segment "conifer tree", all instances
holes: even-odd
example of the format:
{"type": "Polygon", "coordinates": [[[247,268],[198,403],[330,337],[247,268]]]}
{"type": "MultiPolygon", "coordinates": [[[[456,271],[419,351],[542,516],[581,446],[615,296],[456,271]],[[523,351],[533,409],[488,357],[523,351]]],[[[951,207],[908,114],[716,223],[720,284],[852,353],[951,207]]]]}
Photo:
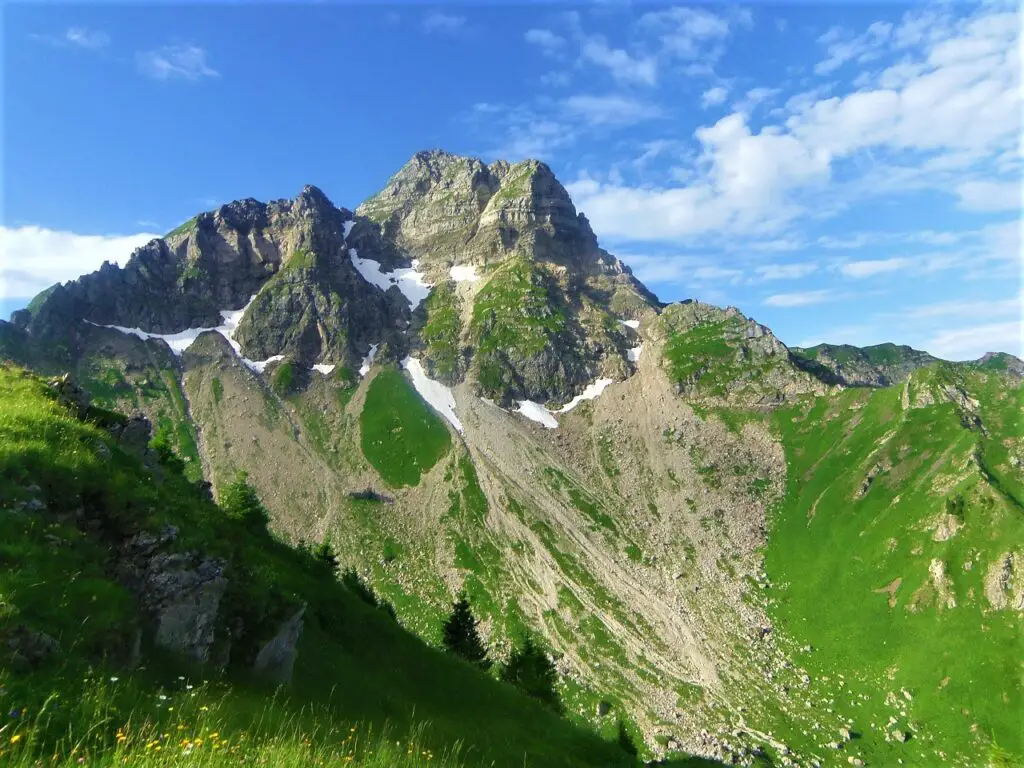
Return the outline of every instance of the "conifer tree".
{"type": "Polygon", "coordinates": [[[463,593],[457,602],[453,604],[452,612],[443,629],[443,637],[444,643],[448,650],[485,670],[491,668],[491,662],[488,658],[486,649],[479,635],[477,620],[473,615],[467,598],[463,593]]]}
{"type": "Polygon", "coordinates": [[[247,527],[256,532],[265,532],[270,519],[269,513],[260,500],[255,490],[248,482],[248,473],[244,472],[239,472],[234,482],[227,486],[222,496],[220,505],[228,516],[242,521],[247,527]]]}
{"type": "Polygon", "coordinates": [[[316,560],[328,569],[332,576],[337,574],[340,566],[336,553],[331,543],[330,537],[328,537],[312,551],[316,560]]]}
{"type": "Polygon", "coordinates": [[[500,673],[500,679],[513,685],[525,694],[540,701],[561,714],[563,709],[556,685],[558,676],[553,662],[543,650],[534,641],[528,634],[522,646],[513,651],[500,673]]]}

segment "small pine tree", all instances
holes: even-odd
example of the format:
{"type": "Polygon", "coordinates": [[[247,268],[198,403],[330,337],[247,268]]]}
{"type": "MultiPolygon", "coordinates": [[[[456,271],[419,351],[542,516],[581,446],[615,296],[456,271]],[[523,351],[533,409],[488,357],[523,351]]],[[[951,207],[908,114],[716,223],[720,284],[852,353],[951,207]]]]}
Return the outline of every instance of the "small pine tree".
{"type": "Polygon", "coordinates": [[[220,506],[229,517],[239,520],[252,530],[258,532],[265,532],[270,519],[269,513],[260,500],[255,490],[248,482],[248,476],[246,472],[240,472],[237,476],[235,481],[226,488],[222,496],[220,506]]]}
{"type": "Polygon", "coordinates": [[[340,567],[336,553],[331,543],[330,537],[327,537],[323,542],[313,549],[313,555],[315,559],[329,571],[332,576],[336,575],[340,567]]]}
{"type": "Polygon", "coordinates": [[[452,613],[443,628],[443,637],[444,643],[448,650],[463,658],[484,670],[490,669],[492,663],[487,656],[487,652],[478,632],[478,622],[472,613],[468,598],[463,594],[457,602],[453,604],[452,613]]]}
{"type": "Polygon", "coordinates": [[[536,645],[531,636],[527,635],[521,648],[514,650],[501,670],[500,679],[513,685],[525,694],[540,701],[560,714],[564,710],[556,686],[558,675],[553,662],[543,650],[536,645]]]}

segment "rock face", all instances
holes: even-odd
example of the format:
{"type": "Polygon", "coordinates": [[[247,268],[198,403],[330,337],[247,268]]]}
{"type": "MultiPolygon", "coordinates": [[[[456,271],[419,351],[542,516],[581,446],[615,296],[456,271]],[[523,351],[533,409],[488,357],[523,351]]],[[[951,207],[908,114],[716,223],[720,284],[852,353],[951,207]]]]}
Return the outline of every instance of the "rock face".
{"type": "Polygon", "coordinates": [[[150,617],[154,630],[154,642],[157,646],[182,654],[200,662],[208,661],[214,642],[220,603],[228,584],[224,574],[225,566],[222,561],[202,557],[195,553],[170,553],[161,551],[176,539],[178,531],[171,526],[158,534],[141,532],[123,544],[118,568],[120,579],[135,595],[144,614],[150,617]]]}
{"type": "Polygon", "coordinates": [[[807,370],[826,381],[847,386],[863,386],[878,387],[887,386],[903,380],[915,370],[940,361],[925,352],[903,345],[886,343],[862,348],[849,345],[820,344],[806,349],[793,348],[794,360],[807,370]]]}
{"type": "MultiPolygon", "coordinates": [[[[137,328],[152,334],[174,334],[190,329],[220,327],[225,321],[222,312],[239,310],[254,301],[236,331],[243,355],[259,361],[280,354],[310,364],[324,360],[348,363],[356,362],[384,331],[406,328],[410,309],[400,296],[388,295],[359,276],[348,256],[344,226],[354,218],[349,210],[334,207],[320,190],[309,185],[294,199],[265,204],[248,198],[202,214],[166,236],[137,250],[123,269],[108,263],[96,272],[47,291],[15,319],[17,326],[37,341],[77,346],[90,331],[88,324],[137,328]]],[[[370,258],[395,256],[373,235],[363,237],[370,258]]]]}
{"type": "Polygon", "coordinates": [[[283,623],[276,635],[258,651],[254,664],[254,670],[270,680],[279,684],[290,682],[295,661],[298,655],[297,646],[303,627],[303,622],[306,606],[304,605],[283,623]]]}

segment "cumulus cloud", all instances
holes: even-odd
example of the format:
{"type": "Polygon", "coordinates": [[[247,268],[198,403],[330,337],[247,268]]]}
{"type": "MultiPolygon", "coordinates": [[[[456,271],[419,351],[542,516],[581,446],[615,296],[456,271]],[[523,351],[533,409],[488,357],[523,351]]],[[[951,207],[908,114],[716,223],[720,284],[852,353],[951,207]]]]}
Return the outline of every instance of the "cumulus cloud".
{"type": "Polygon", "coordinates": [[[0,227],[0,253],[5,254],[0,270],[0,298],[23,298],[33,296],[53,284],[66,281],[96,270],[106,261],[125,264],[134,250],[160,235],[149,233],[126,235],[83,235],[46,229],[34,225],[15,228],[0,227]]]}
{"type": "Polygon", "coordinates": [[[136,59],[140,73],[158,80],[186,80],[193,81],[209,77],[220,77],[219,73],[208,65],[206,52],[203,48],[189,44],[169,45],[153,50],[138,53],[136,59]]]}
{"type": "MultiPolygon", "coordinates": [[[[915,27],[913,11],[898,28],[871,27],[861,38],[879,46],[896,46],[908,56],[902,66],[908,74],[897,86],[868,86],[830,97],[825,88],[809,91],[775,112],[783,121],[753,130],[742,109],[694,132],[701,150],[679,186],[578,185],[579,207],[587,213],[600,235],[649,239],[689,237],[727,228],[734,234],[770,233],[812,210],[819,218],[870,196],[926,189],[957,190],[964,207],[974,210],[1010,209],[1012,190],[995,182],[960,183],[973,178],[996,156],[1012,157],[1021,129],[1019,15],[982,8],[977,14],[922,30],[915,27]],[[924,47],[910,50],[908,40],[924,47]]],[[[751,103],[773,96],[771,88],[748,91],[751,103]]],[[[838,32],[825,41],[831,45],[841,40],[838,32]]]]}

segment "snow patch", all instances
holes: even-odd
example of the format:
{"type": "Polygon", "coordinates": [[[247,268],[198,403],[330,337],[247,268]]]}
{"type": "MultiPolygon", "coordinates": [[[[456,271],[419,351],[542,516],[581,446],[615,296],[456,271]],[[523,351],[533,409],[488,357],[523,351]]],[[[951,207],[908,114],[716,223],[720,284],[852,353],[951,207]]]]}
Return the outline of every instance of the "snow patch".
{"type": "Polygon", "coordinates": [[[195,341],[201,334],[212,331],[222,335],[238,355],[242,358],[240,346],[233,338],[245,314],[255,299],[254,294],[243,308],[236,310],[224,310],[220,311],[222,322],[220,326],[188,329],[172,334],[162,334],[146,332],[138,328],[130,328],[114,325],[100,325],[86,320],[87,324],[117,330],[128,335],[133,335],[143,340],[158,339],[165,341],[177,357],[183,354],[195,341]]]}
{"type": "Polygon", "coordinates": [[[580,402],[597,398],[613,381],[611,378],[600,378],[587,386],[581,394],[576,396],[568,403],[567,403],[555,413],[565,413],[570,411],[576,407],[580,402]]]}
{"type": "Polygon", "coordinates": [[[215,332],[223,336],[244,364],[256,373],[262,373],[269,364],[285,359],[283,355],[274,355],[263,361],[252,361],[242,355],[240,345],[234,337],[240,323],[256,297],[254,294],[243,308],[236,310],[221,310],[222,324],[218,326],[189,329],[173,334],[165,334],[149,333],[137,328],[130,328],[114,325],[101,325],[87,321],[91,325],[113,329],[128,335],[133,335],[143,340],[158,339],[165,341],[176,356],[181,356],[195,341],[202,333],[215,332]]]}
{"type": "Polygon", "coordinates": [[[528,400],[518,401],[517,412],[529,419],[539,423],[549,429],[555,429],[559,426],[558,422],[547,408],[541,404],[528,400]]]}
{"type": "Polygon", "coordinates": [[[419,360],[408,356],[402,360],[402,367],[410,374],[414,388],[424,399],[431,406],[456,428],[460,433],[464,432],[463,426],[455,413],[456,403],[452,390],[440,382],[428,378],[419,360]]]}
{"type": "Polygon", "coordinates": [[[312,369],[324,375],[328,375],[333,372],[336,367],[336,364],[313,364],[312,369]]]}
{"type": "Polygon", "coordinates": [[[581,394],[574,397],[571,401],[555,411],[550,410],[543,405],[529,400],[517,401],[518,405],[516,411],[529,419],[539,423],[549,429],[557,429],[559,424],[554,415],[568,412],[575,408],[580,402],[597,398],[614,381],[609,378],[599,378],[587,386],[581,394]]]}
{"type": "Polygon", "coordinates": [[[363,278],[368,282],[384,291],[388,290],[392,285],[396,285],[409,302],[412,308],[416,309],[428,295],[433,285],[424,281],[424,274],[418,271],[419,260],[413,260],[411,268],[400,268],[390,272],[384,272],[379,262],[359,257],[357,249],[349,248],[349,253],[352,263],[363,278]]]}
{"type": "Polygon", "coordinates": [[[351,231],[357,222],[354,219],[344,222],[343,227],[343,238],[347,239],[349,236],[351,231]]]}
{"type": "Polygon", "coordinates": [[[269,364],[271,363],[280,361],[284,359],[284,355],[275,355],[263,361],[253,361],[242,357],[242,362],[253,371],[257,373],[262,373],[269,364]]]}
{"type": "Polygon", "coordinates": [[[627,359],[631,362],[637,362],[639,361],[643,346],[642,344],[635,347],[627,350],[627,359]]]}
{"type": "Polygon", "coordinates": [[[619,323],[634,330],[638,329],[641,321],[633,319],[635,320],[619,320],[619,323]]]}
{"type": "Polygon", "coordinates": [[[452,279],[457,282],[474,282],[480,279],[476,272],[476,265],[460,265],[451,267],[449,272],[452,279]]]}
{"type": "Polygon", "coordinates": [[[368,353],[363,360],[358,374],[362,377],[366,376],[369,371],[377,353],[379,346],[378,344],[371,345],[368,353]]]}

